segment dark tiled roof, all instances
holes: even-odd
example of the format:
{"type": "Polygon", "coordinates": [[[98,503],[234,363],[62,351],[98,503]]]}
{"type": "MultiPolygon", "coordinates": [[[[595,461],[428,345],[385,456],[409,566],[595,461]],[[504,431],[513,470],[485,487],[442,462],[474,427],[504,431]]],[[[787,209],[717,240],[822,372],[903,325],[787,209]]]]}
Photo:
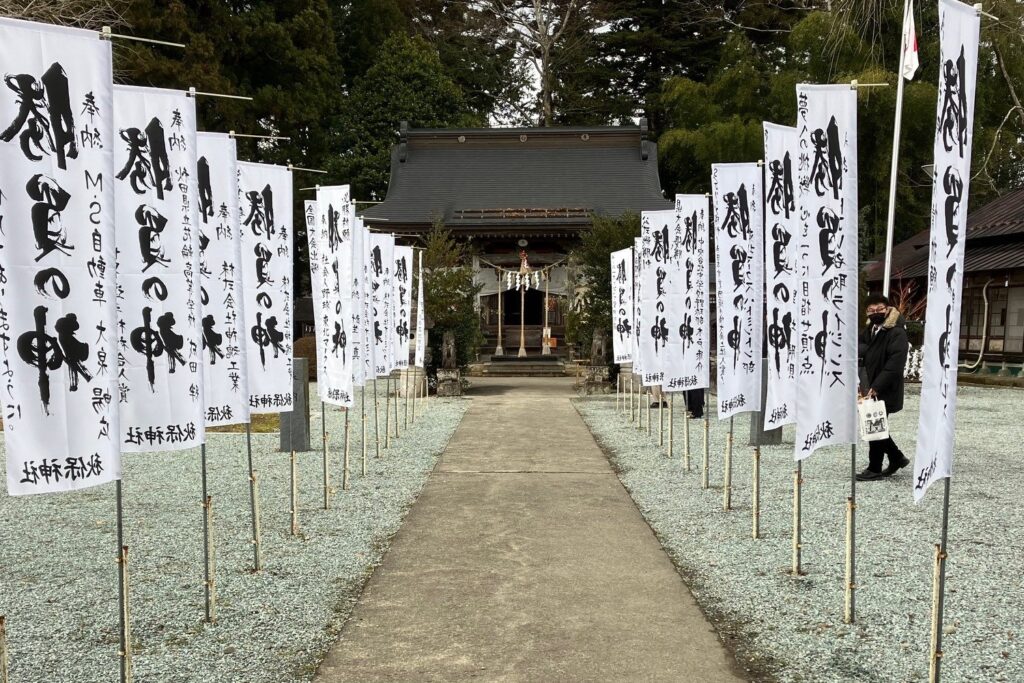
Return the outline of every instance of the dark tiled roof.
{"type": "Polygon", "coordinates": [[[440,217],[452,229],[534,225],[586,226],[591,213],[614,216],[630,211],[670,209],[673,204],[662,196],[658,173],[656,144],[645,139],[642,127],[507,129],[413,130],[405,132],[401,142],[393,148],[391,179],[385,201],[362,212],[370,226],[385,221],[396,225],[427,224],[440,217]]]}
{"type": "MultiPolygon", "coordinates": [[[[1024,187],[1010,192],[986,204],[969,214],[965,259],[965,272],[981,272],[991,270],[1007,270],[1024,267],[1024,187]]],[[[929,253],[929,230],[925,230],[893,247],[892,277],[909,279],[926,276],[929,253]]],[[[882,256],[878,257],[865,267],[869,281],[881,281],[884,275],[882,256]]]]}

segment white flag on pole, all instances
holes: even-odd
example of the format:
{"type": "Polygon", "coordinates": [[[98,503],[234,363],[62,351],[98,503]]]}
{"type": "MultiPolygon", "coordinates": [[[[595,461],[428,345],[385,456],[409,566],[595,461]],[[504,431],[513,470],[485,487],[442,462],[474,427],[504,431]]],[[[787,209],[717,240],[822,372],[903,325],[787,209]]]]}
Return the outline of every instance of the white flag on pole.
{"type": "Polygon", "coordinates": [[[676,219],[682,229],[681,254],[683,271],[682,292],[671,305],[679,307],[680,324],[677,331],[680,341],[681,380],[675,385],[668,383],[665,388],[670,391],[701,389],[710,386],[710,327],[711,323],[709,311],[710,274],[709,255],[709,201],[705,195],[677,195],[675,203],[676,219]]]}
{"type": "Polygon", "coordinates": [[[242,304],[243,295],[240,221],[238,212],[236,140],[225,134],[200,132],[198,136],[197,176],[199,195],[199,223],[204,385],[207,426],[249,423],[248,363],[244,335],[247,328],[242,304]]]}
{"type": "Polygon", "coordinates": [[[394,322],[392,326],[395,352],[395,368],[404,369],[409,368],[409,346],[412,299],[412,283],[411,272],[413,256],[413,247],[395,246],[394,251],[393,296],[394,322]]]}
{"type": "Polygon", "coordinates": [[[643,281],[642,285],[641,318],[638,329],[644,374],[642,380],[644,386],[659,386],[668,391],[671,384],[678,391],[682,376],[682,339],[679,335],[681,301],[684,295],[683,287],[682,230],[674,209],[644,212],[641,215],[642,273],[643,281]]]}
{"type": "Polygon", "coordinates": [[[372,261],[374,241],[374,236],[360,219],[357,224],[361,234],[362,250],[361,249],[362,265],[362,337],[364,353],[363,372],[364,385],[376,378],[377,348],[374,328],[376,321],[373,284],[374,280],[372,261]]]}
{"type": "Polygon", "coordinates": [[[200,234],[198,214],[197,141],[194,98],[181,91],[125,86],[114,86],[114,121],[119,141],[114,145],[115,171],[114,181],[117,258],[120,401],[122,445],[125,452],[146,452],[192,448],[204,442],[205,413],[201,315],[200,234]]]}
{"type": "Polygon", "coordinates": [[[797,368],[797,343],[799,315],[798,297],[799,281],[796,270],[796,254],[800,233],[799,210],[796,204],[795,178],[799,138],[797,129],[765,122],[763,126],[766,176],[765,274],[767,307],[766,318],[768,361],[766,404],[764,408],[764,429],[769,430],[796,422],[797,368]]]}
{"type": "Polygon", "coordinates": [[[919,55],[913,6],[913,0],[906,0],[902,38],[903,62],[902,77],[907,80],[912,80],[919,67],[919,55]]]}
{"type": "Polygon", "coordinates": [[[353,303],[352,298],[352,228],[353,220],[349,186],[320,187],[317,191],[317,239],[321,278],[321,309],[319,314],[322,319],[321,333],[325,335],[317,340],[324,346],[324,367],[318,370],[318,382],[325,384],[321,397],[326,402],[345,407],[351,407],[353,386],[352,355],[349,343],[351,335],[353,303]]]}
{"type": "Polygon", "coordinates": [[[415,340],[415,367],[425,368],[425,320],[424,289],[423,252],[419,252],[419,273],[417,285],[417,306],[415,340]]]}
{"type": "Polygon", "coordinates": [[[802,460],[823,446],[856,443],[857,433],[858,254],[857,93],[850,85],[803,85],[797,85],[799,147],[807,152],[807,161],[797,163],[798,187],[797,205],[801,216],[797,264],[801,318],[798,328],[797,409],[795,459],[802,460]]]}
{"type": "Polygon", "coordinates": [[[110,42],[100,40],[96,33],[0,18],[0,59],[7,82],[0,89],[0,273],[0,364],[8,494],[21,495],[82,489],[121,478],[118,399],[113,160],[114,138],[110,42]]]}
{"type": "Polygon", "coordinates": [[[313,200],[304,200],[304,222],[307,241],[307,251],[310,269],[310,277],[312,305],[312,314],[314,326],[314,336],[316,343],[317,365],[317,395],[322,401],[326,382],[322,381],[321,374],[322,369],[326,368],[326,351],[328,346],[323,340],[329,336],[326,332],[326,327],[328,323],[328,316],[324,314],[324,281],[322,275],[318,220],[317,202],[313,200]]]}
{"type": "Polygon", "coordinates": [[[764,220],[762,193],[762,171],[757,163],[733,164],[713,164],[712,169],[712,183],[715,214],[717,331],[718,335],[718,415],[721,420],[745,412],[761,410],[761,379],[764,272],[762,259],[764,220]]]}
{"type": "Polygon", "coordinates": [[[353,214],[352,233],[352,301],[351,332],[349,340],[349,345],[352,351],[352,363],[353,385],[360,387],[365,386],[366,371],[366,332],[364,322],[365,296],[364,292],[365,232],[361,219],[354,215],[355,207],[353,203],[352,210],[353,214]]]}
{"type": "Polygon", "coordinates": [[[632,372],[642,378],[644,370],[639,346],[641,310],[642,284],[641,280],[643,267],[641,256],[643,250],[641,238],[637,237],[634,241],[632,262],[633,266],[633,284],[634,288],[632,312],[632,324],[634,329],[632,359],[632,372]]]}
{"type": "Polygon", "coordinates": [[[291,172],[287,167],[239,161],[239,195],[242,241],[244,304],[248,329],[245,338],[249,370],[250,413],[256,414],[291,411],[293,405],[292,384],[292,289],[293,260],[291,219],[293,192],[291,172]]]}
{"type": "Polygon", "coordinates": [[[968,203],[980,25],[977,9],[952,0],[939,0],[940,43],[940,75],[935,143],[928,287],[921,396],[920,423],[915,461],[914,501],[920,501],[931,484],[952,474],[965,240],[967,236],[968,203]]]}
{"type": "Polygon", "coordinates": [[[613,327],[613,347],[614,363],[623,364],[632,362],[634,328],[632,323],[634,306],[633,301],[633,280],[632,247],[611,252],[612,323],[613,327]]]}
{"type": "Polygon", "coordinates": [[[370,237],[370,266],[373,318],[372,334],[374,346],[375,377],[386,377],[393,371],[392,335],[387,332],[392,328],[392,272],[394,260],[394,238],[390,235],[373,233],[370,237]]]}

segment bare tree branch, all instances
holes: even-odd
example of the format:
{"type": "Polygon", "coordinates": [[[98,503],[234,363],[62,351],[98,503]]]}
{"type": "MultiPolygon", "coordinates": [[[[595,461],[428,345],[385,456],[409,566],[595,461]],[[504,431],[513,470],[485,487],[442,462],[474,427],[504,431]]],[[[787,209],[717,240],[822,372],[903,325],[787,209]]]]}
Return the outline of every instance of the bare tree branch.
{"type": "Polygon", "coordinates": [[[103,26],[120,27],[126,24],[125,15],[131,0],[0,0],[0,15],[58,25],[75,27],[99,31],[103,26]]]}

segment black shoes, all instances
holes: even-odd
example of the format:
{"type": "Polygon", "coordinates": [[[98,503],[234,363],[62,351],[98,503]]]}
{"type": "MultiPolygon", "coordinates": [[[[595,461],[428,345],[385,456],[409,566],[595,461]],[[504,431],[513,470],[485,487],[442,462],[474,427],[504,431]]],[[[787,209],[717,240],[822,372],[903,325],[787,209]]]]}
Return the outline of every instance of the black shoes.
{"type": "Polygon", "coordinates": [[[890,457],[890,465],[884,470],[883,475],[887,477],[894,475],[896,472],[910,464],[910,459],[900,453],[900,459],[894,462],[890,457]]]}
{"type": "Polygon", "coordinates": [[[859,481],[870,481],[883,479],[886,475],[881,472],[877,472],[867,468],[856,475],[856,479],[859,481]]]}

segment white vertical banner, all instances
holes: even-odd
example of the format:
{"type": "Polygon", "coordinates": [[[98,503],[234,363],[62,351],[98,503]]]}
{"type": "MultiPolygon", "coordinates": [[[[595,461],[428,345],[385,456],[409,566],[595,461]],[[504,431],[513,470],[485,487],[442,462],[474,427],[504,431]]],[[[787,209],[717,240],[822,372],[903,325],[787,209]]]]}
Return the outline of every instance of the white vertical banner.
{"type": "Polygon", "coordinates": [[[631,317],[634,331],[632,349],[632,373],[642,377],[644,372],[640,350],[641,322],[642,273],[643,267],[641,255],[643,250],[641,237],[635,237],[634,242],[632,259],[633,267],[633,295],[631,317]]]}
{"type": "Polygon", "coordinates": [[[393,299],[394,321],[392,328],[394,333],[395,367],[401,369],[409,368],[409,350],[412,298],[412,282],[411,273],[413,257],[413,247],[395,246],[394,250],[393,299]]]}
{"type": "Polygon", "coordinates": [[[421,250],[418,255],[417,305],[415,339],[415,358],[414,362],[416,367],[425,368],[425,321],[424,288],[423,253],[421,250]]]}
{"type": "Polygon", "coordinates": [[[317,190],[317,241],[321,278],[321,298],[322,336],[317,343],[325,345],[324,366],[318,369],[318,383],[325,385],[320,398],[329,403],[345,407],[353,406],[353,360],[349,342],[351,335],[353,305],[352,292],[353,252],[352,226],[354,219],[348,184],[343,186],[321,187],[317,190]]]}
{"type": "Polygon", "coordinates": [[[303,216],[307,241],[307,252],[309,263],[312,306],[312,314],[314,325],[314,336],[316,344],[317,372],[317,395],[322,401],[324,389],[326,384],[321,374],[326,366],[326,351],[329,345],[324,341],[329,336],[326,332],[329,317],[324,310],[324,282],[322,276],[319,236],[317,202],[313,200],[305,200],[303,216]]]}
{"type": "Polygon", "coordinates": [[[349,339],[352,363],[353,386],[364,387],[367,374],[366,361],[366,332],[364,324],[365,296],[364,290],[365,238],[366,231],[361,219],[355,216],[355,204],[352,208],[353,221],[352,226],[352,269],[351,292],[352,298],[351,319],[351,333],[349,339]]]}
{"type": "Polygon", "coordinates": [[[357,222],[357,228],[361,234],[361,265],[362,279],[361,283],[362,321],[363,367],[363,378],[364,384],[376,378],[377,347],[374,328],[376,318],[374,300],[374,285],[373,269],[371,265],[374,242],[374,236],[360,218],[357,222]]]}
{"type": "Polygon", "coordinates": [[[675,215],[681,231],[681,258],[682,268],[680,293],[672,304],[679,309],[679,324],[677,332],[680,340],[678,382],[667,384],[666,389],[670,391],[700,389],[710,387],[710,327],[711,323],[709,307],[710,279],[709,250],[710,246],[709,200],[705,195],[677,195],[675,202],[675,215]]]}
{"type": "Polygon", "coordinates": [[[764,409],[764,429],[771,430],[796,421],[797,370],[797,326],[799,318],[798,294],[799,284],[796,268],[796,256],[800,230],[795,183],[799,136],[796,128],[765,122],[763,126],[765,157],[765,225],[766,331],[768,358],[766,401],[764,409]]]}
{"type": "Polygon", "coordinates": [[[198,184],[200,267],[200,297],[202,313],[203,386],[207,426],[249,423],[248,363],[244,335],[246,329],[242,298],[243,289],[240,227],[239,223],[235,140],[226,134],[199,132],[197,140],[197,178],[198,184]]]}
{"type": "Polygon", "coordinates": [[[797,85],[799,152],[797,164],[798,192],[796,203],[800,216],[797,264],[799,315],[795,459],[802,460],[822,446],[857,443],[857,424],[858,256],[857,93],[850,85],[803,85],[797,85]]]}
{"type": "Polygon", "coordinates": [[[370,246],[371,303],[373,318],[372,334],[374,346],[375,377],[383,377],[389,375],[393,369],[392,336],[389,332],[393,326],[392,301],[392,273],[394,261],[394,239],[391,235],[379,234],[371,234],[370,246]]]}
{"type": "Polygon", "coordinates": [[[293,189],[291,172],[287,167],[249,162],[238,162],[244,297],[247,330],[245,335],[249,372],[249,411],[254,414],[290,412],[293,404],[292,386],[292,347],[293,341],[292,308],[293,289],[292,212],[293,189]]]}
{"type": "Polygon", "coordinates": [[[761,407],[761,380],[764,273],[762,256],[764,221],[762,194],[762,170],[758,163],[739,163],[735,164],[713,164],[712,181],[715,216],[717,328],[718,338],[718,415],[721,420],[743,412],[758,411],[761,407]]]}
{"type": "Polygon", "coordinates": [[[632,322],[634,306],[633,301],[633,280],[632,247],[613,252],[610,257],[611,277],[613,344],[614,363],[621,364],[632,362],[634,328],[632,322]]]}
{"type": "Polygon", "coordinates": [[[644,373],[642,379],[644,386],[660,386],[667,391],[671,385],[678,391],[682,373],[682,339],[678,334],[681,308],[679,303],[683,297],[682,248],[682,230],[674,209],[641,213],[642,279],[641,321],[639,327],[640,348],[644,373]]]}
{"type": "Polygon", "coordinates": [[[117,377],[115,367],[117,335],[115,264],[112,70],[110,42],[99,40],[96,33],[0,18],[0,61],[5,77],[0,89],[0,368],[8,493],[22,495],[82,489],[121,478],[117,377]]]}
{"type": "Polygon", "coordinates": [[[967,236],[968,203],[980,25],[977,9],[952,0],[939,0],[940,44],[940,74],[936,126],[925,337],[924,341],[920,423],[915,461],[914,498],[919,502],[933,482],[952,476],[965,240],[967,236]]]}
{"type": "Polygon", "coordinates": [[[118,358],[122,443],[125,452],[146,452],[192,448],[204,442],[206,413],[203,392],[203,367],[199,254],[200,243],[195,100],[182,91],[114,85],[115,160],[115,223],[117,239],[118,331],[120,352],[118,358]]]}

